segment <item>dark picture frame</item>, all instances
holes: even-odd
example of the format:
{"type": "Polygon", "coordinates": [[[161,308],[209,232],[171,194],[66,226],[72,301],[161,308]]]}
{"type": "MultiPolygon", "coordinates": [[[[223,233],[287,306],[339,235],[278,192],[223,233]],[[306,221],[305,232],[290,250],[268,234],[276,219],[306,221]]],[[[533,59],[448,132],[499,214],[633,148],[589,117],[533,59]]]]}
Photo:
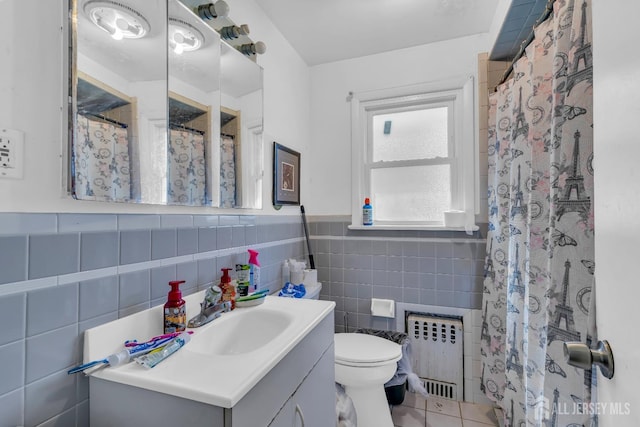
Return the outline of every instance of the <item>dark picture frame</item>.
{"type": "Polygon", "coordinates": [[[282,145],[274,141],[273,162],[273,206],[288,205],[300,205],[300,153],[282,145]]]}

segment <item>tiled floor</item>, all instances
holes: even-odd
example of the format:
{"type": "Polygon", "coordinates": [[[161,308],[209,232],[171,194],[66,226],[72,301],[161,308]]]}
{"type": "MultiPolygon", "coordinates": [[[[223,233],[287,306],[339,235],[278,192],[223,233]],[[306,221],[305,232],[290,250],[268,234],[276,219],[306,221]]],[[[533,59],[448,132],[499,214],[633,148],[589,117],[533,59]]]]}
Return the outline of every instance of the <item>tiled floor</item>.
{"type": "Polygon", "coordinates": [[[490,406],[454,401],[432,397],[425,399],[421,396],[407,391],[403,404],[392,408],[392,419],[396,427],[497,427],[501,425],[502,414],[501,410],[490,406]]]}

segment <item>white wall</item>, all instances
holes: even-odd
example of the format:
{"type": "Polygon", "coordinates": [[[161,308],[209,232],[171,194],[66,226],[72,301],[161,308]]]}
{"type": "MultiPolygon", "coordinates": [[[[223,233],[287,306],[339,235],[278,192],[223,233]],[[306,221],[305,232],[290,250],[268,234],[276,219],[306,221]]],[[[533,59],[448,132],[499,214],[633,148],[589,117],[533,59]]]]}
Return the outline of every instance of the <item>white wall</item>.
{"type": "MultiPolygon", "coordinates": [[[[257,60],[264,67],[265,92],[264,104],[265,116],[265,186],[263,190],[264,207],[262,211],[235,210],[225,211],[218,209],[88,202],[73,200],[62,196],[62,152],[65,125],[62,121],[62,110],[66,85],[63,79],[65,45],[62,28],[66,14],[60,1],[27,2],[16,0],[0,1],[0,50],[3,64],[0,71],[0,128],[20,129],[25,135],[25,163],[24,178],[20,180],[0,179],[0,212],[78,212],[213,213],[242,213],[271,214],[275,212],[271,206],[271,162],[272,144],[274,140],[303,153],[302,189],[309,189],[310,168],[306,166],[310,144],[309,132],[310,124],[309,103],[310,73],[307,66],[253,0],[228,0],[233,22],[250,24],[252,39],[265,41],[269,50],[257,60]],[[22,24],[25,16],[37,24],[27,32],[22,24]]],[[[295,208],[284,208],[283,213],[299,213],[295,208]]]]}
{"type": "Polygon", "coordinates": [[[311,167],[311,193],[306,192],[302,202],[308,206],[307,211],[314,215],[351,215],[351,171],[350,104],[346,100],[349,93],[409,85],[446,79],[453,76],[473,75],[477,79],[477,53],[488,51],[492,43],[486,33],[374,55],[315,66],[311,71],[311,156],[313,160],[311,167]]]}
{"type": "Polygon", "coordinates": [[[640,91],[640,57],[637,53],[637,18],[640,14],[640,3],[636,0],[617,1],[614,7],[604,2],[592,1],[593,43],[593,60],[594,174],[595,260],[596,264],[595,277],[596,311],[598,339],[609,341],[614,355],[615,375],[610,381],[598,374],[599,425],[606,427],[628,427],[640,425],[640,394],[637,389],[640,382],[640,346],[636,339],[630,339],[628,327],[634,328],[640,321],[638,275],[638,243],[640,239],[640,195],[637,186],[640,181],[638,132],[637,125],[640,109],[637,96],[640,91]],[[611,408],[615,405],[625,410],[629,404],[630,413],[616,412],[611,408]]]}

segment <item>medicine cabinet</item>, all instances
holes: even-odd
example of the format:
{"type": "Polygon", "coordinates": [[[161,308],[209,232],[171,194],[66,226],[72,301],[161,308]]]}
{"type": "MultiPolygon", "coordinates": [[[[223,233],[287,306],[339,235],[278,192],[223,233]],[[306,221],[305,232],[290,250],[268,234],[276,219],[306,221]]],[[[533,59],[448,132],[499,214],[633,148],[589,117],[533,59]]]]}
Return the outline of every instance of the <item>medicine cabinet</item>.
{"type": "Polygon", "coordinates": [[[110,202],[262,209],[263,144],[262,69],[252,60],[220,39],[211,22],[204,21],[193,13],[193,1],[161,0],[70,0],[69,74],[68,175],[67,191],[76,199],[110,202]]]}

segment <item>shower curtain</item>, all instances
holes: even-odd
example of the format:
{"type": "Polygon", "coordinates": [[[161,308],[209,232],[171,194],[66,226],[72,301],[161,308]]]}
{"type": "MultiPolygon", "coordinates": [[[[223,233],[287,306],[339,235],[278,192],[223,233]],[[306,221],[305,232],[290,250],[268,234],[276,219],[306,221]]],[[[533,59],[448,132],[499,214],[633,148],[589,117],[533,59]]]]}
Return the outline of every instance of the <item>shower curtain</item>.
{"type": "Polygon", "coordinates": [[[232,208],[236,206],[236,172],[235,145],[234,140],[231,136],[221,135],[221,158],[220,181],[220,208],[232,208]]]}
{"type": "Polygon", "coordinates": [[[102,121],[91,119],[78,113],[77,120],[77,139],[73,146],[74,194],[76,198],[84,200],[92,200],[125,202],[130,200],[131,194],[130,162],[128,133],[126,128],[102,121]]]}
{"type": "Polygon", "coordinates": [[[534,41],[526,48],[525,55],[514,64],[513,77],[502,85],[490,96],[489,125],[489,226],[485,272],[483,305],[484,313],[481,334],[482,378],[481,386],[486,395],[504,409],[506,426],[524,426],[573,427],[595,425],[596,421],[582,411],[591,400],[592,372],[579,370],[566,364],[563,355],[563,341],[596,342],[589,318],[595,314],[590,305],[593,285],[594,258],[592,112],[592,66],[590,0],[556,0],[551,17],[536,28],[534,41]]]}
{"type": "Polygon", "coordinates": [[[171,129],[169,133],[168,163],[167,194],[168,203],[195,206],[206,205],[206,185],[204,135],[193,131],[181,129],[171,129]]]}

